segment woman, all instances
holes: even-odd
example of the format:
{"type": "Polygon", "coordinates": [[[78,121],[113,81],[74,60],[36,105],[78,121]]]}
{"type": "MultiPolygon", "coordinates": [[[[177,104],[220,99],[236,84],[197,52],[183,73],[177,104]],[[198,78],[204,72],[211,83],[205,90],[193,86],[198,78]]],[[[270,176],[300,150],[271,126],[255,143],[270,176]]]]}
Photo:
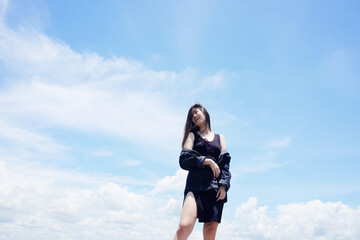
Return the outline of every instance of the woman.
{"type": "Polygon", "coordinates": [[[218,225],[221,221],[223,206],[227,199],[227,192],[230,186],[230,181],[231,175],[229,170],[230,156],[226,149],[225,138],[221,135],[211,132],[210,117],[206,109],[199,104],[195,104],[189,109],[184,131],[184,135],[182,143],[182,150],[180,154],[179,161],[181,168],[189,171],[187,177],[182,211],[180,221],[174,240],[180,240],[187,239],[192,231],[197,218],[204,223],[203,230],[203,235],[205,240],[215,239],[215,237],[218,225]]]}

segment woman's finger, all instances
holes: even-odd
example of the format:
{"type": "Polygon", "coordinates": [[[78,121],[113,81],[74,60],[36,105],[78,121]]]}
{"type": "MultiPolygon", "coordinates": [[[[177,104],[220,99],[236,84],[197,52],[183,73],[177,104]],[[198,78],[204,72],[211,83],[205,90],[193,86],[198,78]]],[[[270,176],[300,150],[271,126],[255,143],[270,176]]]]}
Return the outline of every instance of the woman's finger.
{"type": "Polygon", "coordinates": [[[222,196],[221,195],[217,197],[217,201],[223,200],[222,196]]]}
{"type": "Polygon", "coordinates": [[[217,201],[222,200],[225,198],[225,194],[222,193],[222,191],[219,191],[218,194],[220,196],[217,196],[217,201]]]}

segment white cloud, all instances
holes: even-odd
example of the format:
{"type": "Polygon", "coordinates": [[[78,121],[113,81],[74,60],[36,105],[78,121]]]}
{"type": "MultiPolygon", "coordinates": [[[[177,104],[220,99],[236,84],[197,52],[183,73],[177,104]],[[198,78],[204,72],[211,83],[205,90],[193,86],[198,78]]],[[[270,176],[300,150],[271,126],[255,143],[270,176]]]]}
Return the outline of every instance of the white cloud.
{"type": "MultiPolygon", "coordinates": [[[[166,228],[164,222],[173,224],[172,228],[161,234],[172,234],[177,224],[167,217],[176,209],[176,200],[169,198],[164,199],[160,196],[155,198],[144,193],[135,193],[125,187],[113,182],[106,182],[106,179],[100,179],[95,176],[74,173],[69,179],[68,173],[57,171],[55,175],[51,170],[27,167],[29,172],[21,172],[15,167],[0,161],[0,207],[2,226],[0,230],[0,236],[10,236],[6,239],[35,239],[50,235],[52,239],[87,239],[95,237],[113,239],[121,237],[123,239],[144,239],[140,231],[144,225],[150,227],[154,223],[160,224],[159,228],[166,228]],[[168,203],[168,210],[160,211],[161,205],[168,203]],[[12,229],[19,229],[13,233],[12,229]],[[154,215],[157,210],[158,214],[154,215]]],[[[149,236],[156,236],[158,230],[153,230],[149,236]]]]}
{"type": "Polygon", "coordinates": [[[233,176],[243,175],[249,173],[256,173],[269,171],[269,170],[282,167],[288,164],[290,160],[282,161],[277,159],[279,153],[277,152],[278,148],[284,148],[289,146],[291,142],[291,138],[284,138],[280,139],[273,139],[269,141],[266,145],[267,148],[270,148],[271,151],[267,151],[263,153],[255,155],[249,158],[245,159],[239,163],[235,163],[232,165],[232,169],[233,176]]]}
{"type": "Polygon", "coordinates": [[[124,166],[129,166],[133,167],[137,166],[141,164],[141,161],[137,160],[127,159],[124,164],[126,165],[124,166]]]}
{"type": "Polygon", "coordinates": [[[272,152],[268,152],[257,156],[255,156],[238,164],[233,167],[233,171],[232,172],[235,177],[237,174],[248,173],[254,173],[267,171],[274,168],[278,168],[283,166],[287,164],[287,162],[276,162],[275,160],[277,156],[277,153],[272,152]]]}
{"type": "Polygon", "coordinates": [[[114,153],[110,151],[105,148],[99,148],[101,149],[97,149],[93,151],[92,151],[91,155],[97,157],[107,157],[107,158],[115,156],[114,155],[114,153]]]}
{"type": "MultiPolygon", "coordinates": [[[[94,176],[81,174],[73,172],[71,176],[64,172],[26,166],[27,172],[1,161],[0,166],[0,222],[0,234],[8,239],[37,239],[41,238],[62,239],[91,239],[96,238],[105,239],[168,239],[173,237],[179,220],[182,201],[182,190],[170,191],[179,187],[177,181],[170,181],[165,189],[161,192],[134,192],[121,184],[94,176]]],[[[267,239],[272,240],[299,239],[342,239],[357,240],[360,236],[360,208],[352,209],[340,202],[324,202],[315,200],[304,203],[294,203],[277,206],[276,212],[270,211],[268,206],[258,206],[258,201],[256,197],[252,197],[246,202],[242,203],[235,209],[225,209],[229,212],[233,212],[234,218],[229,218],[227,214],[219,228],[218,239],[267,239]]],[[[175,179],[182,174],[178,173],[174,176],[166,177],[158,183],[154,190],[163,184],[164,179],[175,179]]],[[[196,228],[190,239],[201,239],[201,232],[196,228]]]]}
{"type": "Polygon", "coordinates": [[[290,137],[284,137],[286,138],[274,139],[270,140],[267,144],[268,147],[283,148],[288,147],[290,144],[292,140],[290,137]]]}
{"type": "Polygon", "coordinates": [[[175,175],[176,176],[167,176],[163,178],[159,181],[158,182],[156,186],[152,192],[155,194],[168,191],[171,190],[176,191],[180,191],[184,190],[185,186],[185,183],[188,171],[182,170],[183,169],[178,169],[175,175]]]}
{"type": "Polygon", "coordinates": [[[219,72],[211,76],[207,77],[206,76],[203,80],[202,78],[202,84],[204,87],[205,88],[209,88],[219,89],[226,81],[226,75],[233,77],[225,72],[219,72]]]}
{"type": "Polygon", "coordinates": [[[23,128],[12,126],[7,123],[0,121],[0,138],[2,138],[15,142],[23,147],[27,147],[35,149],[42,152],[47,152],[47,153],[60,151],[68,148],[56,143],[52,138],[41,135],[23,128]]]}
{"type": "Polygon", "coordinates": [[[118,58],[105,59],[94,53],[81,54],[73,51],[68,45],[54,40],[39,32],[16,32],[3,25],[0,29],[0,59],[11,73],[10,78],[1,90],[0,98],[1,116],[9,122],[14,122],[25,126],[30,120],[40,126],[61,126],[91,132],[113,135],[128,141],[159,148],[164,150],[177,149],[181,136],[187,106],[179,99],[186,99],[197,94],[197,91],[209,89],[224,81],[226,73],[219,72],[209,76],[202,76],[197,70],[187,69],[180,73],[168,71],[155,71],[146,67],[142,63],[118,58]],[[210,85],[205,85],[197,90],[193,87],[199,79],[211,79],[210,85]]]}
{"type": "Polygon", "coordinates": [[[6,0],[0,0],[0,25],[2,25],[5,15],[8,3],[8,1],[6,0]]]}
{"type": "Polygon", "coordinates": [[[164,97],[149,93],[121,92],[117,94],[89,88],[83,86],[75,87],[69,87],[41,82],[32,82],[22,87],[17,86],[3,93],[0,98],[0,104],[7,119],[22,122],[24,118],[43,123],[58,126],[64,126],[92,132],[100,131],[106,134],[118,136],[127,140],[137,142],[144,144],[152,144],[158,147],[164,144],[164,138],[170,144],[176,140],[172,137],[177,133],[181,133],[182,118],[167,105],[164,97]],[[169,131],[163,131],[165,125],[169,131]],[[134,131],[142,133],[134,135],[134,131]],[[147,139],[152,139],[151,143],[147,139]]]}
{"type": "Polygon", "coordinates": [[[272,239],[276,240],[289,239],[314,239],[318,240],[325,239],[359,239],[360,235],[360,207],[357,209],[352,209],[340,202],[331,202],[325,203],[319,200],[315,200],[304,203],[296,203],[281,205],[277,205],[276,217],[270,217],[268,211],[268,206],[264,206],[258,207],[258,202],[257,198],[253,197],[236,208],[235,219],[227,231],[234,231],[231,235],[240,237],[238,239],[272,239]]]}
{"type": "Polygon", "coordinates": [[[165,206],[160,208],[159,211],[165,213],[169,215],[173,215],[179,218],[181,211],[182,204],[183,200],[182,198],[175,199],[174,197],[170,197],[168,200],[168,201],[165,206]]]}
{"type": "Polygon", "coordinates": [[[59,157],[61,152],[69,150],[69,148],[59,143],[54,139],[50,137],[22,127],[16,126],[14,124],[10,124],[4,121],[0,120],[0,155],[3,159],[13,159],[19,157],[38,160],[42,158],[53,159],[59,157]]]}

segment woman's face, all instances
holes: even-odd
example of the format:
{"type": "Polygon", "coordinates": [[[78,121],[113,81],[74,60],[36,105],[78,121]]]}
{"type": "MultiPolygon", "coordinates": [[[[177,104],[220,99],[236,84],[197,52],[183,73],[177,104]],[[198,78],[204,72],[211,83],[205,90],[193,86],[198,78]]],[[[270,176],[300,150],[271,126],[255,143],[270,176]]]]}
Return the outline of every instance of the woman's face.
{"type": "Polygon", "coordinates": [[[201,110],[202,109],[196,108],[195,107],[192,111],[193,117],[192,115],[192,120],[195,125],[201,127],[205,122],[205,116],[201,110]]]}

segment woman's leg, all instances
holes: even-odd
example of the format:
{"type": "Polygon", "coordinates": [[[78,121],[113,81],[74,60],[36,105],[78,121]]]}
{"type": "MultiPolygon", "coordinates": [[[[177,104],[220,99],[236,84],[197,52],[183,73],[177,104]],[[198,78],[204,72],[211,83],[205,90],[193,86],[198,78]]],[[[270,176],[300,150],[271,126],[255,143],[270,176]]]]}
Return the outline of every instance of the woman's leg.
{"type": "Polygon", "coordinates": [[[192,231],[197,217],[197,208],[195,198],[193,193],[189,192],[186,196],[184,202],[182,210],[180,221],[174,240],[186,240],[192,231]]]}
{"type": "Polygon", "coordinates": [[[205,222],[203,228],[203,234],[204,240],[215,240],[215,237],[218,225],[218,222],[205,222]]]}

